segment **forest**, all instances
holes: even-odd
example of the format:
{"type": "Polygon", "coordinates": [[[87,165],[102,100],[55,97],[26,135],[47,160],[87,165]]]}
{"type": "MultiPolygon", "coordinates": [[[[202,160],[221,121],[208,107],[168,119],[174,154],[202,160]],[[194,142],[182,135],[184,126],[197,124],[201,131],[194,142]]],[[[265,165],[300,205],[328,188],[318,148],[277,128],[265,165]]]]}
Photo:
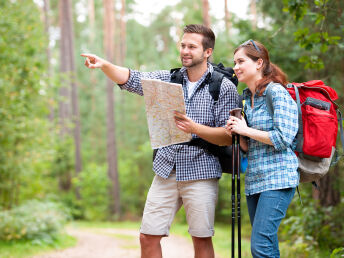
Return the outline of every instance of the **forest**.
{"type": "MultiPolygon", "coordinates": [[[[233,12],[234,1],[186,0],[168,4],[159,12],[150,16],[148,24],[140,22],[136,7],[138,0],[1,0],[0,5],[0,177],[0,257],[25,257],[25,251],[21,254],[10,256],[1,249],[11,252],[17,247],[26,243],[35,243],[39,250],[45,246],[56,247],[60,239],[62,229],[71,223],[101,223],[134,222],[139,224],[148,191],[154,175],[152,168],[152,150],[149,138],[144,101],[142,97],[120,90],[116,84],[107,79],[100,70],[88,70],[80,53],[93,53],[115,64],[142,71],[167,70],[180,66],[179,42],[184,26],[193,23],[203,24],[212,28],[217,36],[212,62],[233,67],[233,50],[248,39],[253,39],[263,43],[269,49],[271,61],[281,67],[291,82],[303,82],[311,80],[320,80],[337,91],[339,98],[336,102],[344,113],[344,0],[249,0],[245,18],[233,12]],[[219,16],[210,10],[223,10],[223,15],[219,16]]],[[[279,240],[285,245],[281,257],[343,257],[344,253],[344,162],[340,137],[338,132],[336,161],[331,167],[329,173],[317,182],[318,188],[309,183],[302,183],[299,187],[301,199],[295,194],[286,218],[282,223],[279,232],[279,240]]],[[[230,175],[224,174],[220,181],[220,189],[216,212],[216,224],[228,226],[228,251],[230,238],[229,226],[231,214],[230,197],[230,175]]],[[[245,199],[242,198],[242,213],[243,237],[249,239],[249,221],[245,199]]],[[[185,214],[180,210],[175,220],[182,225],[186,225],[185,214]]],[[[237,92],[241,93],[245,86],[239,83],[237,92]]],[[[241,182],[243,196],[244,173],[241,182]]]]}

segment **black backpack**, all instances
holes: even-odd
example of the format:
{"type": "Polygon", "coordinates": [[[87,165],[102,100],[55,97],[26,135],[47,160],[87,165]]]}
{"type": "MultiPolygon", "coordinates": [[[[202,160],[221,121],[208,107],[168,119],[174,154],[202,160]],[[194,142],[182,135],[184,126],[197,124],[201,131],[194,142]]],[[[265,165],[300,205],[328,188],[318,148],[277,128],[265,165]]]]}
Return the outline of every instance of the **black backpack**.
{"type": "MultiPolygon", "coordinates": [[[[215,102],[217,102],[219,96],[221,84],[224,77],[228,78],[236,87],[238,84],[238,80],[235,74],[233,69],[230,67],[225,67],[221,62],[217,65],[213,63],[211,63],[214,69],[213,73],[211,74],[209,73],[206,78],[202,84],[202,85],[209,84],[209,92],[215,102]]],[[[180,68],[170,69],[171,76],[171,80],[170,82],[174,83],[183,84],[183,76],[180,71],[180,68]]]]}
{"type": "MultiPolygon", "coordinates": [[[[201,138],[193,138],[190,142],[178,144],[181,145],[198,146],[213,155],[218,157],[221,168],[223,173],[232,173],[232,150],[231,146],[220,146],[210,143],[205,140],[201,138]]],[[[224,77],[228,78],[236,87],[238,84],[238,80],[235,75],[234,70],[230,67],[225,67],[221,62],[217,65],[212,63],[214,70],[212,74],[208,74],[201,86],[209,83],[209,93],[212,97],[215,103],[218,101],[222,81],[224,77]]],[[[179,68],[175,68],[170,70],[171,76],[171,80],[170,82],[174,83],[183,84],[183,76],[179,68]]],[[[153,149],[153,162],[156,155],[158,149],[153,149]]],[[[242,107],[242,101],[239,95],[239,107],[243,108],[242,107]]]]}

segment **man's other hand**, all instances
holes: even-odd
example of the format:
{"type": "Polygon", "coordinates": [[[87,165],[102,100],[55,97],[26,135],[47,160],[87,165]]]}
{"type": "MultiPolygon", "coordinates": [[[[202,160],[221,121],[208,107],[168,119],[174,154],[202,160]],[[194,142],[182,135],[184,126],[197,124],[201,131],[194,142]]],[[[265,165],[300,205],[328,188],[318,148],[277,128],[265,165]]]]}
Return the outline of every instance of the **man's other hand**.
{"type": "Polygon", "coordinates": [[[174,116],[176,125],[178,128],[186,133],[192,133],[197,134],[197,126],[198,124],[196,123],[184,114],[181,113],[177,111],[174,111],[174,116]]]}

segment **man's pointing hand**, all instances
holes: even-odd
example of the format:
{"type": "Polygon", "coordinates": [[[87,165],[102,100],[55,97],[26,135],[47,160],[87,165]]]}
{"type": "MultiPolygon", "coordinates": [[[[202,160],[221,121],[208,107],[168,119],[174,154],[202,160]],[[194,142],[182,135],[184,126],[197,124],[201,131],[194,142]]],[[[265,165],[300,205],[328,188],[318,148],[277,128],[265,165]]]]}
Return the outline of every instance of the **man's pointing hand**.
{"type": "Polygon", "coordinates": [[[84,53],[80,56],[86,57],[85,64],[85,66],[91,69],[98,68],[102,68],[106,61],[103,59],[95,55],[91,54],[84,53]]]}

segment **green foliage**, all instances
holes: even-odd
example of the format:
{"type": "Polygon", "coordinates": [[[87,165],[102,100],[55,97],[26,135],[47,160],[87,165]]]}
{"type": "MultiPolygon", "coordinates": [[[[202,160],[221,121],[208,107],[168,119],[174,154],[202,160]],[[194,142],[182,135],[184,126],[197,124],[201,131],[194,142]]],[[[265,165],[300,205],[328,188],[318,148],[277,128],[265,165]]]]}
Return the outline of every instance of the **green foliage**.
{"type": "Polygon", "coordinates": [[[283,2],[285,6],[283,9],[285,12],[289,12],[288,11],[293,14],[294,19],[297,21],[301,19],[306,15],[308,6],[307,1],[301,0],[283,0],[283,2]]]}
{"type": "Polygon", "coordinates": [[[52,202],[44,202],[35,200],[31,200],[22,205],[7,211],[0,212],[0,240],[8,241],[26,239],[31,240],[35,243],[51,243],[57,235],[59,231],[67,221],[68,217],[68,213],[66,209],[59,204],[52,202]]]}
{"type": "Polygon", "coordinates": [[[63,190],[67,190],[71,189],[71,179],[73,175],[74,171],[74,155],[73,157],[74,151],[73,140],[70,136],[65,136],[65,138],[60,140],[55,143],[53,159],[51,163],[51,176],[58,179],[59,184],[59,188],[63,190]]]}
{"type": "Polygon", "coordinates": [[[0,180],[0,206],[8,208],[23,199],[20,185],[28,183],[28,179],[37,175],[35,169],[41,167],[40,163],[46,163],[50,156],[45,154],[51,138],[49,131],[49,123],[45,120],[48,113],[48,105],[46,95],[49,90],[44,77],[45,69],[45,46],[46,42],[38,8],[32,1],[2,1],[0,7],[0,51],[1,55],[0,62],[1,69],[0,86],[0,180]]]}
{"type": "Polygon", "coordinates": [[[176,5],[176,9],[182,13],[183,15],[182,14],[183,23],[181,27],[183,27],[188,24],[202,24],[203,22],[202,9],[202,5],[201,1],[185,0],[176,5]]]}
{"type": "Polygon", "coordinates": [[[301,47],[307,50],[307,55],[302,56],[299,61],[305,64],[305,69],[314,69],[319,70],[323,69],[325,65],[324,60],[327,56],[321,56],[321,54],[328,52],[329,48],[340,45],[338,44],[343,41],[342,35],[343,31],[342,25],[344,20],[343,14],[338,12],[337,10],[342,10],[343,6],[343,1],[327,0],[284,0],[284,11],[293,15],[294,20],[299,26],[294,35],[295,41],[297,41],[301,47]],[[305,27],[305,23],[314,25],[305,27]],[[312,50],[311,56],[308,56],[312,50]]]}
{"type": "Polygon", "coordinates": [[[335,207],[321,207],[315,202],[307,199],[303,206],[299,205],[294,206],[294,214],[290,216],[282,222],[281,230],[282,238],[291,243],[294,243],[293,246],[294,251],[300,253],[307,253],[309,254],[313,252],[317,249],[326,250],[330,251],[343,245],[344,233],[344,223],[341,217],[342,212],[344,207],[343,203],[335,207]]]}
{"type": "Polygon", "coordinates": [[[342,248],[337,248],[334,250],[333,251],[330,257],[331,258],[343,257],[344,253],[344,247],[340,247],[342,248]]]}
{"type": "Polygon", "coordinates": [[[109,191],[110,182],[107,173],[107,166],[103,165],[101,166],[93,163],[89,163],[85,169],[76,177],[72,180],[76,188],[79,189],[80,195],[80,200],[75,200],[79,205],[83,218],[87,220],[104,220],[109,218],[109,204],[110,200],[109,191]]]}
{"type": "Polygon", "coordinates": [[[131,153],[131,155],[127,156],[123,153],[119,161],[120,180],[121,190],[122,195],[121,196],[122,208],[128,217],[136,217],[141,216],[145,202],[146,196],[154,175],[154,173],[152,170],[152,150],[149,142],[146,142],[138,147],[137,150],[131,153]]]}
{"type": "Polygon", "coordinates": [[[55,236],[52,242],[46,243],[28,240],[4,241],[0,241],[0,257],[13,258],[24,258],[31,257],[38,253],[65,249],[69,247],[75,246],[77,243],[77,239],[64,233],[62,233],[55,236]]]}

